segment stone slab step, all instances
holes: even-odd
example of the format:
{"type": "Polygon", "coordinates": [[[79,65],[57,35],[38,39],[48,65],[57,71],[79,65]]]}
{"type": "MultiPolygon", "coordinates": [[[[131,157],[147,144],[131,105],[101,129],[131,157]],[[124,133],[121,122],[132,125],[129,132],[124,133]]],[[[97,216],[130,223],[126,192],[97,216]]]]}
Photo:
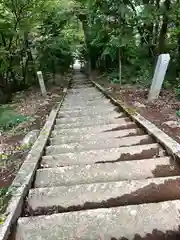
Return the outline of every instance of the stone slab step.
{"type": "Polygon", "coordinates": [[[68,92],[69,94],[73,94],[79,96],[83,96],[87,97],[85,96],[90,95],[98,96],[102,95],[100,92],[92,87],[84,89],[81,88],[77,89],[69,89],[68,92]]]}
{"type": "Polygon", "coordinates": [[[110,111],[114,109],[116,107],[111,104],[107,105],[103,104],[99,105],[101,104],[98,105],[90,106],[83,105],[85,106],[79,106],[77,105],[68,107],[64,106],[61,107],[61,110],[64,111],[77,111],[78,109],[79,113],[81,111],[88,111],[86,112],[91,111],[96,110],[96,111],[100,109],[105,110],[103,111],[108,111],[108,110],[110,111]]]}
{"type": "Polygon", "coordinates": [[[139,135],[141,136],[136,136],[126,137],[118,139],[108,139],[102,139],[91,141],[87,140],[82,143],[60,144],[62,145],[51,145],[47,147],[46,148],[46,154],[50,155],[51,154],[56,154],[72,152],[74,153],[82,151],[90,150],[95,149],[105,149],[123,147],[128,146],[132,146],[142,144],[149,144],[154,142],[154,140],[148,135],[139,135]]]}
{"type": "Polygon", "coordinates": [[[168,234],[171,239],[176,239],[180,237],[179,227],[179,223],[180,201],[178,200],[164,202],[125,206],[121,207],[100,209],[54,214],[49,216],[31,217],[21,218],[18,220],[17,227],[16,240],[37,240],[41,239],[46,240],[55,240],[59,239],[63,240],[72,239],[84,240],[86,239],[91,240],[104,239],[102,240],[123,239],[134,239],[135,235],[145,239],[148,235],[148,239],[161,239],[158,237],[164,236],[164,239],[168,239],[168,234]]]}
{"type": "Polygon", "coordinates": [[[63,167],[53,168],[49,168],[39,169],[37,172],[34,187],[37,188],[41,187],[41,188],[57,186],[68,186],[80,184],[87,184],[94,183],[119,181],[128,180],[132,180],[145,179],[159,177],[176,176],[180,175],[180,169],[178,165],[168,157],[164,157],[162,158],[148,159],[129,161],[125,161],[113,163],[94,164],[81,166],[76,165],[63,167]]]}
{"type": "Polygon", "coordinates": [[[83,89],[78,90],[73,88],[71,88],[70,87],[69,92],[74,92],[79,91],[77,92],[82,91],[82,92],[91,91],[98,92],[98,91],[95,87],[91,85],[90,87],[87,87],[83,89]]]}
{"type": "Polygon", "coordinates": [[[93,101],[95,102],[91,101],[86,101],[85,103],[80,101],[73,102],[67,103],[64,102],[61,108],[62,109],[71,108],[73,111],[73,109],[86,108],[98,108],[103,107],[101,108],[111,107],[113,106],[111,102],[106,100],[101,100],[100,102],[96,101],[97,102],[93,101]]]}
{"type": "Polygon", "coordinates": [[[98,103],[106,102],[104,103],[109,102],[111,101],[104,97],[99,96],[101,97],[95,97],[97,98],[91,97],[85,98],[84,96],[83,98],[77,97],[67,97],[64,102],[64,103],[68,104],[72,104],[73,103],[77,105],[79,105],[79,103],[83,104],[95,102],[98,103]]]}
{"type": "Polygon", "coordinates": [[[110,114],[115,112],[116,108],[108,108],[104,109],[100,108],[98,109],[86,109],[83,111],[79,111],[78,109],[74,110],[75,109],[71,110],[73,111],[69,110],[64,111],[61,109],[58,115],[59,116],[64,115],[62,116],[73,117],[89,116],[96,115],[103,115],[110,114]]]}
{"type": "Polygon", "coordinates": [[[106,118],[111,119],[116,118],[125,117],[125,114],[123,112],[121,113],[112,112],[112,113],[109,114],[109,113],[105,115],[106,114],[102,115],[95,115],[85,116],[73,117],[69,118],[71,117],[67,117],[65,116],[64,118],[62,114],[58,116],[57,120],[58,120],[59,123],[68,123],[79,122],[90,121],[98,119],[108,119],[106,118]]]}
{"type": "Polygon", "coordinates": [[[81,81],[77,82],[73,82],[71,86],[71,88],[78,87],[84,87],[85,88],[90,86],[93,87],[92,83],[90,82],[86,82],[81,81]]]}
{"type": "Polygon", "coordinates": [[[69,136],[65,136],[62,134],[57,135],[51,138],[50,140],[50,144],[58,145],[58,144],[77,143],[82,143],[85,141],[90,140],[88,141],[98,140],[111,139],[111,141],[114,139],[118,139],[124,137],[139,135],[141,135],[143,134],[143,130],[138,128],[127,129],[118,131],[107,132],[99,133],[98,134],[94,133],[74,135],[69,134],[69,136]]]}
{"type": "Polygon", "coordinates": [[[129,205],[134,205],[138,204],[158,202],[172,200],[176,200],[180,198],[180,177],[176,176],[176,177],[155,178],[136,180],[115,182],[101,183],[85,184],[70,186],[66,186],[46,188],[41,188],[31,189],[28,196],[27,203],[29,208],[33,211],[33,215],[42,215],[47,213],[50,214],[60,212],[72,211],[77,210],[83,210],[99,208],[105,208],[129,205]]]}
{"type": "Polygon", "coordinates": [[[89,82],[86,83],[81,82],[77,83],[73,83],[71,86],[71,89],[75,89],[82,88],[87,89],[85,88],[93,87],[92,83],[91,82],[87,83],[89,82]]]}
{"type": "Polygon", "coordinates": [[[69,107],[70,108],[64,107],[62,105],[61,110],[63,112],[69,112],[69,111],[73,112],[78,111],[80,113],[84,111],[87,115],[90,112],[97,111],[102,112],[106,112],[110,111],[115,110],[115,106],[111,105],[113,106],[110,105],[106,106],[96,105],[98,106],[88,106],[84,107],[86,106],[82,107],[81,106],[69,107]]]}
{"type": "Polygon", "coordinates": [[[75,97],[77,99],[81,99],[83,100],[91,98],[97,98],[102,97],[100,98],[105,98],[105,97],[104,95],[100,93],[95,91],[95,92],[91,90],[90,92],[80,92],[82,93],[78,92],[72,92],[68,91],[67,94],[66,99],[70,99],[71,97],[75,97]]]}
{"type": "Polygon", "coordinates": [[[84,101],[86,102],[96,100],[94,101],[98,101],[103,100],[101,101],[106,100],[108,99],[104,96],[99,95],[101,96],[92,97],[94,96],[89,96],[83,97],[85,96],[80,97],[82,96],[70,95],[71,94],[67,95],[65,100],[66,100],[67,103],[71,103],[72,101],[76,102],[80,102],[84,101]]]}
{"type": "Polygon", "coordinates": [[[71,97],[75,97],[75,98],[80,100],[80,99],[84,100],[88,100],[90,98],[95,98],[95,99],[100,97],[104,99],[106,99],[104,95],[98,92],[89,91],[91,92],[86,92],[82,93],[76,92],[72,93],[74,92],[68,92],[67,94],[67,98],[65,99],[70,99],[71,97]]]}
{"type": "MultiPolygon", "coordinates": [[[[80,89],[73,88],[73,85],[71,89],[70,87],[68,90],[69,92],[73,92],[73,93],[77,91],[83,93],[89,91],[100,93],[98,90],[99,89],[97,89],[91,85],[92,86],[88,86],[84,88],[78,88],[80,89]]],[[[81,84],[80,82],[79,86],[81,84]]],[[[78,86],[78,84],[75,85],[78,86]]]]}
{"type": "Polygon", "coordinates": [[[92,99],[92,98],[97,99],[107,99],[104,94],[103,94],[99,92],[94,92],[91,94],[87,94],[86,92],[84,93],[77,93],[79,94],[75,93],[72,93],[68,91],[65,99],[68,100],[70,100],[74,98],[75,99],[79,100],[84,98],[84,99],[88,100],[89,98],[92,99]]]}
{"type": "Polygon", "coordinates": [[[105,99],[107,98],[103,99],[99,99],[90,101],[92,100],[88,100],[84,99],[84,102],[82,99],[81,101],[77,100],[76,102],[71,100],[72,101],[66,101],[66,99],[63,103],[63,107],[67,107],[82,106],[88,106],[88,107],[92,106],[101,105],[108,106],[108,103],[111,107],[112,105],[112,104],[109,99],[105,99]]]}
{"type": "Polygon", "coordinates": [[[55,123],[54,129],[57,129],[78,128],[76,127],[81,128],[91,126],[106,125],[113,124],[117,124],[122,127],[127,128],[127,126],[131,125],[134,123],[129,119],[131,118],[126,117],[125,118],[113,119],[95,119],[90,122],[90,121],[85,122],[85,120],[83,123],[81,122],[76,121],[78,122],[63,124],[58,118],[56,121],[56,125],[55,123]]]}
{"type": "Polygon", "coordinates": [[[126,123],[126,125],[113,124],[102,125],[102,124],[98,126],[90,126],[78,128],[67,128],[61,129],[63,128],[56,129],[52,131],[52,137],[57,136],[58,136],[61,134],[63,134],[64,138],[66,136],[78,136],[84,134],[95,134],[113,132],[121,130],[128,129],[136,128],[137,127],[135,123],[133,122],[129,122],[129,124],[126,123]]]}
{"type": "Polygon", "coordinates": [[[85,84],[87,85],[79,84],[75,84],[77,85],[72,85],[71,88],[74,89],[84,89],[92,87],[92,84],[87,84],[89,85],[85,84]]]}
{"type": "Polygon", "coordinates": [[[77,153],[68,153],[44,156],[42,159],[41,166],[55,167],[65,166],[72,165],[90,164],[94,163],[113,162],[114,162],[130,160],[139,160],[149,158],[153,158],[157,156],[162,157],[165,153],[159,145],[160,144],[154,144],[140,145],[128,147],[113,148],[109,149],[101,150],[97,150],[85,151],[77,153]]]}

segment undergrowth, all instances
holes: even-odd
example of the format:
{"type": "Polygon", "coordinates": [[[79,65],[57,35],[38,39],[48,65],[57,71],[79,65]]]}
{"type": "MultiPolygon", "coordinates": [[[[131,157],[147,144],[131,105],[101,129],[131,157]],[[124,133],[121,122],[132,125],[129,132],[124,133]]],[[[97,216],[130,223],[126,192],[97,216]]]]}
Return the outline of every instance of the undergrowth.
{"type": "Polygon", "coordinates": [[[7,131],[11,129],[21,123],[28,120],[28,117],[21,115],[16,112],[10,107],[7,105],[1,105],[0,108],[0,130],[3,131],[7,131]]]}
{"type": "MultiPolygon", "coordinates": [[[[1,188],[0,191],[0,215],[4,214],[4,212],[5,212],[10,199],[12,195],[12,190],[9,188],[1,188]]],[[[4,217],[0,217],[0,223],[1,225],[4,221],[5,220],[4,217]]]]}

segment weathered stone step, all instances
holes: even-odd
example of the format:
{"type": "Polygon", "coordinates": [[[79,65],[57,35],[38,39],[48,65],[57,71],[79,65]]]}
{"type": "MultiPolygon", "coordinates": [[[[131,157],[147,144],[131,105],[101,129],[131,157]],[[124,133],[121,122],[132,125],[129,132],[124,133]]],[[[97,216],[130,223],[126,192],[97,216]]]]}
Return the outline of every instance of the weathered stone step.
{"type": "Polygon", "coordinates": [[[69,92],[74,92],[78,91],[79,92],[84,92],[82,93],[89,91],[91,91],[99,93],[99,92],[92,84],[91,86],[81,89],[77,89],[79,90],[72,88],[68,89],[69,92]]]}
{"type": "Polygon", "coordinates": [[[107,121],[108,125],[110,121],[110,124],[116,122],[120,122],[121,125],[121,121],[124,125],[124,122],[130,122],[130,118],[126,117],[124,113],[118,113],[120,114],[113,112],[115,113],[104,115],[98,115],[84,116],[73,118],[59,118],[59,116],[56,120],[56,124],[71,124],[75,125],[75,127],[79,125],[80,124],[81,126],[85,123],[89,124],[94,123],[92,124],[93,126],[95,121],[95,123],[99,122],[102,123],[100,122],[106,123],[107,121]]]}
{"type": "Polygon", "coordinates": [[[74,101],[73,103],[73,101],[70,103],[68,103],[64,102],[62,106],[62,110],[64,108],[88,108],[92,107],[93,108],[98,106],[98,107],[102,106],[100,107],[108,107],[108,106],[112,107],[112,103],[111,105],[110,101],[106,100],[103,100],[99,101],[95,101],[97,102],[90,101],[84,102],[86,103],[74,101]]]}
{"type": "Polygon", "coordinates": [[[74,135],[69,134],[69,136],[65,136],[60,133],[58,136],[58,134],[52,138],[50,139],[50,143],[53,144],[57,145],[60,144],[64,144],[76,142],[77,143],[82,143],[85,141],[90,140],[88,141],[110,139],[113,141],[113,139],[118,139],[124,137],[139,135],[141,135],[143,134],[143,130],[138,128],[131,129],[127,129],[118,131],[107,132],[99,133],[98,134],[94,133],[74,135]]]}
{"type": "Polygon", "coordinates": [[[44,156],[42,159],[41,166],[55,167],[65,166],[72,165],[90,164],[94,163],[113,162],[114,162],[130,160],[139,160],[148,158],[152,158],[158,156],[162,157],[165,154],[161,147],[157,144],[148,144],[146,145],[140,145],[128,147],[114,148],[102,150],[97,150],[85,151],[77,153],[69,153],[52,155],[44,156]]]}
{"type": "Polygon", "coordinates": [[[92,84],[74,84],[70,87],[74,89],[88,88],[92,87],[92,84]]]}
{"type": "Polygon", "coordinates": [[[109,115],[109,113],[105,115],[106,114],[102,115],[101,114],[99,115],[82,116],[76,117],[63,117],[62,113],[61,116],[59,113],[58,119],[57,117],[58,122],[65,123],[82,122],[87,121],[85,122],[89,121],[101,119],[108,119],[106,118],[111,119],[116,118],[125,117],[125,114],[123,112],[119,113],[114,112],[110,113],[109,115]]]}
{"type": "Polygon", "coordinates": [[[68,93],[79,94],[86,94],[84,93],[94,94],[95,93],[96,94],[100,94],[98,90],[93,87],[87,87],[89,88],[84,88],[74,89],[70,89],[69,88],[68,93]]]}
{"type": "Polygon", "coordinates": [[[132,146],[142,144],[149,144],[154,142],[152,138],[148,135],[143,135],[139,136],[136,136],[126,137],[118,139],[108,139],[102,139],[91,141],[87,140],[82,143],[60,144],[62,145],[51,145],[47,147],[46,148],[46,154],[50,155],[51,154],[69,153],[70,152],[76,153],[82,151],[90,150],[95,149],[105,149],[123,147],[128,146],[132,146]]]}
{"type": "Polygon", "coordinates": [[[69,107],[74,108],[74,107],[76,108],[89,107],[93,107],[93,108],[97,106],[107,107],[108,106],[112,107],[112,103],[110,103],[110,100],[105,99],[103,100],[88,101],[82,102],[84,101],[77,101],[67,102],[65,101],[62,106],[62,110],[64,108],[71,108],[69,107]]]}
{"type": "Polygon", "coordinates": [[[142,160],[126,161],[114,163],[93,164],[89,165],[80,166],[76,165],[56,168],[49,168],[39,169],[36,174],[36,177],[34,185],[35,188],[55,187],[56,186],[68,186],[80,184],[85,184],[105,182],[109,182],[127,180],[131,180],[146,179],[155,177],[159,177],[176,176],[180,175],[180,167],[173,162],[169,157],[162,157],[164,158],[146,159],[142,160]]]}
{"type": "Polygon", "coordinates": [[[105,96],[100,93],[96,92],[90,92],[80,93],[74,92],[76,93],[68,92],[66,98],[68,100],[72,99],[73,98],[78,99],[76,100],[81,100],[79,99],[86,101],[86,100],[94,98],[94,99],[98,99],[102,98],[103,99],[107,99],[105,96]]]}
{"type": "Polygon", "coordinates": [[[33,215],[42,215],[47,213],[49,214],[58,212],[62,212],[79,210],[83,210],[101,208],[105,208],[129,205],[134,205],[138,204],[158,202],[172,200],[176,200],[180,198],[180,177],[176,176],[176,177],[155,178],[136,180],[115,182],[101,183],[85,184],[70,186],[66,186],[47,188],[41,188],[31,189],[28,196],[27,203],[30,208],[33,212],[33,215]]]}
{"type": "Polygon", "coordinates": [[[62,113],[64,110],[65,112],[69,111],[67,112],[72,111],[70,112],[78,111],[79,113],[82,112],[86,112],[86,113],[95,111],[99,111],[101,112],[105,111],[106,112],[111,111],[115,109],[115,106],[111,105],[113,106],[110,105],[106,106],[97,105],[95,106],[89,106],[85,107],[84,105],[84,107],[80,106],[68,107],[62,107],[61,109],[62,113]]]}
{"type": "Polygon", "coordinates": [[[102,97],[104,98],[106,97],[102,94],[96,91],[91,91],[93,90],[86,92],[79,92],[75,91],[77,92],[72,92],[68,91],[67,94],[67,98],[72,97],[80,98],[84,98],[84,100],[90,98],[94,97],[94,98],[98,97],[102,97]]]}
{"type": "Polygon", "coordinates": [[[106,125],[113,124],[117,124],[121,127],[123,127],[125,128],[130,125],[131,126],[133,122],[127,117],[123,118],[115,119],[98,119],[92,120],[90,123],[89,121],[85,122],[85,120],[82,124],[82,122],[78,122],[63,124],[57,119],[55,124],[54,129],[59,129],[76,128],[81,128],[91,126],[106,125]]]}
{"type": "Polygon", "coordinates": [[[112,124],[102,125],[102,124],[98,126],[90,126],[78,128],[66,128],[68,129],[64,128],[65,129],[60,128],[52,131],[52,137],[57,136],[61,134],[63,134],[63,136],[78,136],[81,134],[97,134],[101,133],[112,132],[120,130],[136,128],[137,127],[135,123],[133,122],[129,122],[129,124],[119,126],[121,125],[117,124],[112,124]]]}
{"type": "MultiPolygon", "coordinates": [[[[75,103],[80,103],[78,102],[83,103],[81,102],[86,103],[95,101],[98,102],[103,101],[101,102],[106,101],[109,100],[103,96],[99,96],[94,98],[95,97],[86,97],[86,98],[84,97],[80,98],[82,97],[73,96],[75,97],[70,96],[68,97],[67,98],[64,103],[70,103],[74,102],[75,103]]],[[[110,103],[110,100],[109,101],[110,103]]]]}
{"type": "Polygon", "coordinates": [[[63,110],[61,109],[58,116],[62,116],[61,115],[69,117],[87,116],[96,115],[104,115],[116,112],[116,108],[115,107],[113,108],[109,108],[101,109],[103,108],[91,109],[84,109],[84,111],[79,111],[78,109],[68,110],[63,110]]]}
{"type": "Polygon", "coordinates": [[[84,102],[96,100],[97,101],[104,100],[108,99],[104,96],[99,95],[95,97],[91,96],[85,96],[87,97],[81,96],[83,97],[74,95],[69,95],[67,94],[66,102],[69,103],[73,102],[71,101],[78,102],[84,101],[84,102]]]}
{"type": "Polygon", "coordinates": [[[59,239],[63,240],[72,239],[85,240],[83,239],[94,240],[101,239],[105,240],[118,239],[134,239],[135,236],[139,236],[145,239],[148,235],[148,239],[160,239],[161,235],[165,237],[161,239],[176,239],[180,237],[179,227],[179,223],[180,201],[178,200],[164,202],[145,204],[127,206],[112,208],[106,208],[93,210],[79,211],[75,212],[54,214],[49,216],[31,217],[21,218],[18,220],[17,227],[16,240],[37,240],[41,239],[46,240],[55,240],[59,239]]]}

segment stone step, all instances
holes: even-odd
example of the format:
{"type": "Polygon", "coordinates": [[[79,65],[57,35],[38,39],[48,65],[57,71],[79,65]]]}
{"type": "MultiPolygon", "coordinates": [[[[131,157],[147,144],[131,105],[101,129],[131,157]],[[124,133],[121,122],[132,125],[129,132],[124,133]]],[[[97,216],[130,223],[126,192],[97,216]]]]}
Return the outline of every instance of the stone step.
{"type": "Polygon", "coordinates": [[[71,87],[71,88],[76,89],[82,89],[80,88],[84,89],[92,87],[92,84],[73,84],[71,87]]]}
{"type": "Polygon", "coordinates": [[[72,106],[73,106],[73,107],[77,105],[78,106],[90,106],[88,107],[92,106],[101,105],[105,105],[105,106],[109,104],[111,104],[112,107],[112,103],[110,103],[110,100],[105,98],[105,99],[88,100],[84,99],[84,101],[77,100],[76,102],[72,100],[66,101],[66,99],[63,103],[63,106],[68,106],[66,107],[72,106]]]}
{"type": "Polygon", "coordinates": [[[99,102],[101,103],[104,102],[109,102],[111,101],[104,97],[98,97],[94,98],[92,97],[88,97],[84,98],[83,96],[83,98],[77,97],[67,97],[64,102],[64,103],[68,104],[72,103],[71,104],[73,103],[77,105],[79,105],[76,103],[81,103],[85,104],[91,102],[91,103],[93,102],[97,102],[95,103],[99,102]]]}
{"type": "Polygon", "coordinates": [[[74,108],[72,111],[68,110],[64,111],[61,109],[58,114],[58,116],[59,116],[63,115],[61,116],[74,117],[88,116],[97,115],[107,115],[115,112],[118,113],[114,110],[116,110],[116,108],[108,108],[104,109],[98,108],[100,109],[84,109],[84,111],[79,111],[78,109],[74,110],[74,108]]]}
{"type": "Polygon", "coordinates": [[[57,118],[58,122],[63,123],[67,123],[80,122],[84,122],[101,119],[111,119],[116,118],[125,117],[125,115],[122,111],[121,113],[111,112],[113,113],[109,113],[105,115],[106,114],[102,115],[93,115],[74,117],[63,117],[63,114],[59,115],[57,118]]]}
{"type": "Polygon", "coordinates": [[[41,166],[44,167],[58,167],[72,165],[90,164],[94,163],[113,162],[123,161],[130,160],[139,160],[149,158],[153,158],[157,156],[161,157],[165,155],[165,153],[159,145],[160,144],[148,144],[146,145],[140,145],[128,147],[112,148],[111,149],[99,150],[84,151],[77,153],[68,153],[44,156],[42,159],[41,166]]]}
{"type": "Polygon", "coordinates": [[[68,100],[72,97],[72,98],[81,99],[83,98],[88,99],[90,96],[90,98],[94,97],[96,100],[96,98],[100,98],[107,99],[104,94],[103,94],[100,92],[95,91],[91,91],[91,92],[87,94],[87,92],[76,93],[70,92],[69,91],[68,89],[67,94],[65,99],[68,100]]]}
{"type": "Polygon", "coordinates": [[[95,108],[100,107],[104,108],[108,107],[112,107],[112,103],[109,102],[111,101],[109,101],[105,99],[106,100],[101,100],[98,102],[97,100],[96,102],[90,101],[83,102],[77,101],[73,101],[70,103],[68,103],[64,102],[61,108],[61,109],[66,108],[70,108],[74,109],[73,108],[77,109],[82,108],[95,108]]]}
{"type": "Polygon", "coordinates": [[[92,122],[87,121],[86,123],[85,120],[82,124],[82,122],[77,122],[64,124],[62,123],[57,119],[55,124],[54,129],[59,129],[78,128],[76,127],[81,128],[91,126],[105,125],[114,124],[118,124],[120,126],[125,128],[130,125],[130,126],[134,123],[129,119],[131,118],[126,117],[125,118],[113,119],[97,119],[90,121],[92,122]]]}
{"type": "Polygon", "coordinates": [[[84,100],[83,99],[85,100],[91,98],[96,98],[94,99],[99,98],[102,97],[100,98],[104,98],[106,97],[102,94],[98,92],[92,92],[94,91],[88,92],[83,92],[85,93],[81,92],[82,93],[74,92],[69,92],[68,90],[67,94],[66,99],[70,99],[71,97],[75,97],[76,99],[80,99],[84,100]]]}
{"type": "Polygon", "coordinates": [[[76,93],[68,92],[67,94],[67,98],[65,99],[70,100],[72,98],[76,98],[74,99],[85,101],[93,98],[99,100],[97,99],[104,98],[102,99],[107,99],[104,95],[94,92],[87,93],[89,92],[81,93],[76,93]]]}
{"type": "Polygon", "coordinates": [[[130,118],[126,117],[124,113],[119,113],[121,114],[115,113],[111,113],[113,114],[102,115],[88,116],[84,116],[73,118],[59,118],[59,116],[56,120],[56,125],[65,125],[63,124],[71,125],[75,125],[75,127],[81,125],[79,126],[83,126],[83,124],[88,124],[87,126],[92,123],[93,126],[94,124],[95,123],[101,123],[101,122],[105,124],[108,123],[106,124],[116,123],[116,122],[120,124],[122,123],[123,124],[127,122],[129,123],[131,121],[130,118]],[[67,119],[67,123],[66,121],[67,119]]]}
{"type": "Polygon", "coordinates": [[[156,177],[176,176],[180,175],[180,168],[168,157],[162,157],[164,158],[146,159],[142,160],[126,161],[114,163],[93,164],[89,165],[80,166],[76,165],[64,167],[54,168],[49,168],[39,169],[36,174],[36,178],[34,184],[34,188],[41,188],[57,186],[68,186],[80,184],[85,184],[105,182],[109,182],[127,180],[131,180],[146,179],[156,177]]]}
{"type": "Polygon", "coordinates": [[[69,103],[73,101],[80,101],[78,102],[83,101],[90,101],[97,100],[95,101],[106,100],[107,98],[105,96],[99,95],[95,97],[91,96],[85,96],[87,97],[81,96],[83,97],[74,95],[67,94],[66,99],[65,99],[67,103],[69,103]]]}
{"type": "MultiPolygon", "coordinates": [[[[90,90],[98,92],[100,92],[91,84],[92,85],[83,89],[80,90],[83,92],[90,90]]],[[[77,90],[73,88],[73,84],[72,83],[72,88],[69,89],[69,91],[75,91],[77,90]]],[[[80,85],[83,83],[81,82],[79,85],[80,85]]],[[[78,83],[75,84],[78,86],[78,83]]]]}
{"type": "Polygon", "coordinates": [[[98,140],[111,139],[112,142],[114,139],[118,139],[124,137],[139,135],[141,135],[143,134],[143,130],[138,128],[127,129],[118,131],[107,132],[99,133],[98,134],[94,133],[74,135],[69,134],[69,136],[64,136],[64,135],[60,133],[58,136],[58,134],[50,139],[50,144],[59,145],[59,144],[76,143],[82,143],[85,141],[90,140],[88,141],[98,140]]]}
{"type": "Polygon", "coordinates": [[[93,86],[92,82],[90,81],[85,80],[87,79],[74,79],[73,83],[72,81],[72,86],[77,85],[77,86],[80,85],[86,85],[84,86],[89,85],[93,86]]]}
{"type": "Polygon", "coordinates": [[[83,106],[77,106],[77,105],[73,107],[63,107],[62,105],[61,110],[61,111],[66,112],[72,111],[70,112],[78,111],[79,113],[82,112],[87,112],[85,113],[96,111],[104,112],[104,111],[106,112],[111,111],[115,109],[115,106],[114,106],[111,104],[107,106],[103,105],[90,106],[86,106],[82,107],[83,106]]]}
{"type": "Polygon", "coordinates": [[[63,111],[80,111],[78,112],[84,111],[89,112],[87,111],[92,111],[102,109],[101,112],[102,110],[106,111],[110,111],[114,109],[116,109],[114,108],[116,107],[111,104],[107,105],[103,104],[99,105],[101,104],[97,105],[91,106],[78,106],[76,105],[72,107],[71,106],[69,107],[62,106],[61,109],[63,111]]]}
{"type": "Polygon", "coordinates": [[[78,97],[78,95],[82,96],[91,95],[99,96],[102,94],[97,90],[93,88],[95,87],[88,87],[90,88],[82,89],[84,88],[74,89],[69,89],[68,92],[70,94],[76,94],[78,97]]]}
{"type": "Polygon", "coordinates": [[[73,152],[71,153],[77,153],[81,151],[91,150],[96,149],[105,149],[123,147],[128,146],[132,146],[142,144],[149,144],[154,142],[152,138],[148,135],[139,135],[141,136],[136,136],[126,137],[118,139],[108,139],[102,139],[91,141],[87,140],[82,143],[60,144],[62,145],[51,145],[47,147],[46,148],[46,154],[48,155],[52,154],[52,155],[56,154],[73,152]]]}
{"type": "Polygon", "coordinates": [[[63,137],[68,136],[77,136],[85,134],[94,134],[105,133],[114,132],[116,131],[130,129],[135,128],[137,127],[135,123],[133,122],[129,122],[129,124],[126,123],[126,125],[113,124],[102,125],[102,124],[98,126],[91,126],[78,128],[73,128],[65,129],[67,128],[61,129],[63,128],[56,129],[52,131],[52,137],[57,136],[58,136],[61,134],[63,134],[63,137]]]}
{"type": "Polygon", "coordinates": [[[91,240],[104,239],[102,240],[121,239],[135,239],[135,235],[140,239],[148,236],[148,239],[180,239],[179,224],[180,200],[174,200],[174,201],[126,206],[113,208],[104,208],[93,210],[80,211],[65,213],[54,214],[49,216],[30,217],[20,218],[17,224],[16,240],[37,240],[41,239],[46,240],[55,240],[59,239],[63,240],[72,239],[84,240],[86,239],[91,240]]]}
{"type": "Polygon", "coordinates": [[[70,186],[66,186],[47,188],[41,188],[31,189],[28,196],[27,203],[29,208],[33,211],[33,215],[42,215],[47,213],[50,214],[59,212],[63,212],[79,210],[83,210],[99,208],[105,208],[139,204],[165,201],[172,200],[176,200],[180,198],[180,176],[174,177],[156,178],[136,180],[115,182],[101,183],[85,184],[70,186]]]}

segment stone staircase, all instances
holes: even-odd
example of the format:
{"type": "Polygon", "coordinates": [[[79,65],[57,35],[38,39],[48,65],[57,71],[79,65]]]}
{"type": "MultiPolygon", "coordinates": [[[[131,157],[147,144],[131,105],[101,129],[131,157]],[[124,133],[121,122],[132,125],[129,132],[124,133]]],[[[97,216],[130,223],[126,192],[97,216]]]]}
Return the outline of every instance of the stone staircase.
{"type": "Polygon", "coordinates": [[[150,136],[141,129],[128,117],[116,107],[86,80],[84,76],[76,72],[72,86],[69,90],[58,116],[47,147],[36,175],[33,187],[29,192],[26,202],[25,213],[18,221],[17,225],[16,240],[81,240],[150,239],[176,239],[180,223],[179,216],[180,198],[179,181],[178,176],[180,172],[179,167],[173,164],[171,157],[167,155],[164,149],[150,136]]]}

